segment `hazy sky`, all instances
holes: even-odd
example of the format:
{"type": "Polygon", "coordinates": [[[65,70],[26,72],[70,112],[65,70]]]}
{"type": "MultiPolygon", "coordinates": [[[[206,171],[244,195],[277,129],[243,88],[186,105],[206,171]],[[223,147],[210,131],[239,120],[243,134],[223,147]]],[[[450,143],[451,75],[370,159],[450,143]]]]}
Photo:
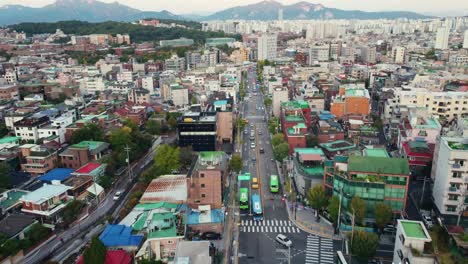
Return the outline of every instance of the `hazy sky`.
{"type": "MultiPolygon", "coordinates": [[[[423,13],[443,13],[453,11],[468,13],[468,0],[374,0],[313,0],[312,3],[320,3],[328,7],[344,9],[354,9],[366,11],[384,11],[401,10],[418,12],[423,13]]],[[[178,14],[185,14],[195,12],[212,12],[239,5],[243,5],[258,2],[261,0],[118,0],[118,2],[138,9],[145,10],[159,11],[165,9],[178,14]]],[[[0,0],[0,6],[10,4],[19,4],[28,6],[39,7],[55,2],[55,0],[0,0]]],[[[290,4],[300,2],[297,0],[278,0],[284,4],[290,4]]],[[[100,0],[104,2],[115,2],[115,0],[100,0]]]]}

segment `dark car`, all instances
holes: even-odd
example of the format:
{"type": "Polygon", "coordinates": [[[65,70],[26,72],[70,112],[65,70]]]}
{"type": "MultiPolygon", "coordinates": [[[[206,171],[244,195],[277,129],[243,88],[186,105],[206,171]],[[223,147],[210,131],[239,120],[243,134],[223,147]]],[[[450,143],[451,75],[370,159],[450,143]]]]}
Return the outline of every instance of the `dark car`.
{"type": "Polygon", "coordinates": [[[264,148],[260,148],[259,151],[260,153],[264,153],[264,148]]]}
{"type": "Polygon", "coordinates": [[[202,234],[201,237],[202,240],[220,240],[221,238],[221,234],[213,232],[206,232],[202,234]]]}

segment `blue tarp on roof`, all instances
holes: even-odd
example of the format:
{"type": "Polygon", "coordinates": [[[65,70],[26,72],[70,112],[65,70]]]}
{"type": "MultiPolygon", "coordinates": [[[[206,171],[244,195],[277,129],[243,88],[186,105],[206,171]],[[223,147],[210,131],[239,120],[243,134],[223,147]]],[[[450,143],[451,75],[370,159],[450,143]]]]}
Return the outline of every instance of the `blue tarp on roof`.
{"type": "Polygon", "coordinates": [[[139,247],[143,239],[143,235],[131,235],[132,227],[127,226],[123,225],[108,225],[99,238],[106,247],[129,246],[134,246],[139,247]]]}
{"type": "MultiPolygon", "coordinates": [[[[200,224],[199,222],[200,212],[195,211],[191,209],[187,215],[186,222],[189,225],[193,225],[200,224]]],[[[211,223],[222,223],[224,219],[224,215],[221,209],[211,209],[211,223]]]]}
{"type": "Polygon", "coordinates": [[[62,182],[69,178],[71,173],[75,172],[74,171],[73,169],[67,168],[56,168],[52,170],[40,177],[38,179],[44,182],[51,182],[54,180],[56,180],[62,182]]]}

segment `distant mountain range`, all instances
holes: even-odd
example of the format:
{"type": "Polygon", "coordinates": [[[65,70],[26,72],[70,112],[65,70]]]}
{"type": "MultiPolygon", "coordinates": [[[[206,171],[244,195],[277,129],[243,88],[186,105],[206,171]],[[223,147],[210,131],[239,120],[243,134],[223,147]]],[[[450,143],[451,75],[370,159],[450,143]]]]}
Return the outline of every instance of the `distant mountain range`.
{"type": "Polygon", "coordinates": [[[133,21],[145,18],[155,18],[164,19],[185,20],[189,19],[198,21],[239,19],[248,20],[273,20],[277,19],[279,10],[283,9],[283,19],[287,20],[298,19],[380,19],[384,18],[388,19],[405,18],[418,19],[431,17],[413,12],[393,11],[395,12],[367,12],[355,10],[343,10],[326,7],[320,4],[315,4],[307,2],[301,2],[289,5],[284,5],[273,0],[264,1],[249,5],[235,7],[220,11],[207,16],[199,15],[177,15],[165,10],[159,12],[147,11],[143,11],[120,4],[118,2],[106,3],[95,0],[56,0],[55,3],[39,8],[35,8],[18,5],[7,5],[0,8],[0,25],[6,25],[15,24],[23,22],[51,22],[69,20],[77,20],[93,22],[98,22],[111,20],[118,21],[133,21]]]}
{"type": "Polygon", "coordinates": [[[120,4],[118,2],[106,3],[95,0],[56,0],[55,3],[39,8],[35,8],[18,5],[7,5],[0,8],[0,25],[9,25],[24,22],[52,22],[70,20],[78,20],[92,22],[99,22],[112,20],[117,21],[133,21],[145,18],[150,18],[186,20],[182,17],[165,10],[159,12],[143,11],[120,4]]]}

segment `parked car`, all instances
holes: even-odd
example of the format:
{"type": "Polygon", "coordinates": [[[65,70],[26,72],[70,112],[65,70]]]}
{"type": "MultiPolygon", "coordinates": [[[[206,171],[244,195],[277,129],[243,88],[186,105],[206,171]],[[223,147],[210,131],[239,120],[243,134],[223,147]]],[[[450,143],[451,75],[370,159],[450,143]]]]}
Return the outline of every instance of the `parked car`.
{"type": "Polygon", "coordinates": [[[285,235],[281,234],[278,234],[275,239],[276,241],[284,246],[289,248],[290,247],[292,246],[292,241],[288,239],[285,235]]]}
{"type": "Polygon", "coordinates": [[[259,151],[260,153],[264,153],[264,148],[260,148],[259,151]]]}
{"type": "Polygon", "coordinates": [[[114,195],[113,200],[115,201],[119,200],[122,193],[122,191],[117,191],[114,195]]]}
{"type": "Polygon", "coordinates": [[[431,228],[433,225],[432,219],[431,216],[427,215],[423,215],[422,218],[424,219],[422,219],[427,228],[431,228]]]}
{"type": "Polygon", "coordinates": [[[251,148],[254,149],[256,146],[255,142],[252,142],[251,144],[251,148]]]}
{"type": "Polygon", "coordinates": [[[258,135],[262,135],[262,131],[260,129],[258,132],[258,135]]]}
{"type": "Polygon", "coordinates": [[[248,135],[248,130],[246,128],[244,131],[244,135],[248,135]]]}
{"type": "Polygon", "coordinates": [[[390,227],[384,227],[383,230],[384,233],[386,233],[392,234],[396,233],[396,228],[392,227],[394,228],[390,227]]]}
{"type": "Polygon", "coordinates": [[[202,240],[220,240],[221,238],[221,234],[213,232],[206,232],[202,234],[201,237],[202,240]]]}

